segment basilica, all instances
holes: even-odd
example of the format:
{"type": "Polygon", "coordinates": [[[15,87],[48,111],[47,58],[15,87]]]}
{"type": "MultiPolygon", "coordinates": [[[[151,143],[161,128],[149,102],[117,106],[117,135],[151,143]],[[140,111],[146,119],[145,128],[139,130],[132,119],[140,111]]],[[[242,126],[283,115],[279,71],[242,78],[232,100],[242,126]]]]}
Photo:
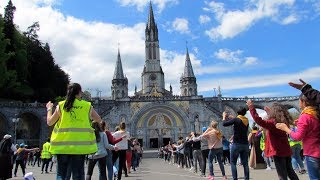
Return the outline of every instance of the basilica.
{"type": "MultiPolygon", "coordinates": [[[[141,75],[141,90],[135,89],[134,96],[128,96],[128,79],[124,76],[120,52],[118,50],[118,55],[111,87],[112,93],[112,102],[116,103],[113,108],[102,113],[102,117],[109,124],[110,128],[114,128],[119,122],[125,121],[129,128],[128,130],[132,136],[137,137],[144,146],[155,148],[173,141],[177,141],[178,138],[187,136],[191,131],[200,132],[200,127],[208,125],[211,120],[215,119],[220,121],[221,111],[217,103],[216,111],[213,106],[209,108],[207,103],[211,104],[211,100],[198,95],[197,88],[197,82],[193,70],[189,55],[188,49],[186,49],[185,64],[184,71],[180,79],[180,96],[173,96],[171,85],[169,90],[165,89],[165,75],[161,66],[161,59],[159,49],[158,29],[155,20],[151,3],[150,2],[148,21],[145,30],[145,62],[141,75]]],[[[106,107],[107,102],[100,101],[101,105],[106,107]]],[[[219,92],[217,99],[221,94],[219,92]]]]}
{"type": "MultiPolygon", "coordinates": [[[[200,133],[201,128],[209,125],[212,120],[216,120],[219,124],[219,128],[228,139],[232,134],[232,127],[223,127],[221,122],[222,118],[222,112],[227,111],[234,115],[237,110],[240,106],[246,106],[245,102],[248,98],[232,97],[223,97],[219,88],[216,96],[212,97],[205,97],[198,95],[197,80],[194,74],[188,50],[186,50],[184,71],[180,79],[180,95],[173,95],[171,85],[169,90],[165,89],[165,75],[161,66],[161,59],[159,51],[159,46],[158,29],[155,20],[151,3],[150,3],[148,19],[145,30],[145,62],[144,67],[141,67],[141,91],[136,88],[133,96],[128,96],[128,79],[124,76],[120,51],[115,59],[116,63],[111,88],[111,99],[106,100],[100,99],[94,100],[92,104],[102,118],[107,123],[111,132],[121,122],[126,122],[127,129],[132,137],[136,137],[144,148],[157,148],[171,142],[175,142],[181,137],[186,137],[192,132],[200,133]]],[[[41,146],[50,135],[52,128],[47,126],[46,121],[46,112],[45,104],[35,103],[9,102],[0,102],[0,136],[8,133],[12,135],[16,143],[25,143],[34,146],[41,146]]],[[[275,102],[280,102],[284,104],[289,108],[293,108],[299,111],[299,106],[298,97],[266,97],[262,98],[251,98],[257,108],[261,109],[265,106],[269,106],[275,102]]]]}

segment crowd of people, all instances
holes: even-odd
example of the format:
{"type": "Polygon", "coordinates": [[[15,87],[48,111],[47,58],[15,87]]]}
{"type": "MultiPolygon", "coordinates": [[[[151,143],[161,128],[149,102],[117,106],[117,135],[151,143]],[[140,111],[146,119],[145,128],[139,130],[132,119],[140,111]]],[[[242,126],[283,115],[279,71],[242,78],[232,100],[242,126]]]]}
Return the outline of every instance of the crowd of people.
{"type": "Polygon", "coordinates": [[[302,111],[298,119],[294,120],[288,111],[287,107],[279,103],[275,103],[270,107],[264,107],[267,115],[264,119],[260,117],[255,108],[254,103],[250,100],[247,101],[247,107],[239,107],[237,111],[237,116],[235,117],[227,112],[223,112],[222,117],[222,122],[223,126],[233,126],[233,134],[229,140],[225,137],[222,131],[218,129],[216,120],[212,120],[209,127],[203,127],[201,134],[191,132],[186,138],[180,137],[177,142],[170,143],[160,148],[158,155],[170,164],[175,164],[180,168],[185,168],[206,177],[206,165],[208,160],[209,172],[207,176],[209,180],[214,180],[213,161],[218,164],[222,175],[222,179],[227,179],[225,172],[225,165],[230,164],[233,180],[238,179],[237,169],[237,165],[242,165],[244,170],[244,178],[248,180],[250,177],[249,169],[264,168],[271,171],[271,162],[273,161],[279,180],[284,180],[288,179],[295,180],[299,179],[297,173],[303,174],[308,173],[310,180],[320,180],[320,116],[319,112],[320,96],[320,92],[314,89],[302,80],[300,84],[290,82],[289,85],[302,91],[299,100],[299,104],[302,111]],[[248,109],[257,126],[250,128],[248,119],[245,115],[248,109]],[[302,159],[304,159],[307,169],[305,169],[302,159]],[[303,148],[303,155],[300,154],[303,148]]]}
{"type": "MultiPolygon", "coordinates": [[[[236,117],[228,112],[222,112],[222,126],[233,126],[233,135],[228,139],[218,127],[218,121],[213,119],[208,127],[203,127],[201,133],[191,132],[186,138],[180,137],[178,142],[170,143],[160,149],[159,155],[171,164],[177,164],[179,168],[186,168],[203,176],[207,176],[209,180],[213,180],[215,176],[213,169],[214,162],[219,165],[223,179],[227,179],[225,171],[225,166],[230,164],[233,179],[238,180],[237,165],[243,166],[244,174],[246,180],[250,178],[249,168],[264,168],[271,171],[271,161],[273,161],[279,180],[285,180],[289,178],[293,180],[299,179],[297,173],[307,173],[311,180],[320,180],[320,116],[319,112],[320,92],[314,89],[308,84],[301,80],[301,84],[291,83],[288,84],[302,91],[299,100],[299,104],[302,111],[298,119],[294,120],[285,106],[279,103],[275,103],[270,107],[264,107],[267,115],[264,119],[259,116],[252,101],[247,101],[247,107],[238,107],[236,117]],[[259,127],[253,127],[249,130],[249,120],[245,115],[248,109],[253,119],[259,127]],[[303,158],[308,169],[304,168],[303,158]],[[206,175],[207,161],[209,170],[206,175]],[[299,154],[303,148],[303,157],[299,154]]],[[[52,102],[47,102],[47,124],[54,127],[50,138],[43,144],[42,148],[27,148],[25,144],[14,145],[10,134],[5,135],[0,143],[0,180],[10,178],[17,175],[19,165],[23,174],[29,177],[33,174],[26,174],[25,169],[27,165],[38,166],[42,163],[41,169],[42,173],[48,173],[48,168],[51,161],[50,171],[54,162],[57,162],[57,179],[91,179],[94,167],[98,162],[99,174],[99,179],[121,179],[124,170],[126,178],[131,170],[135,171],[141,161],[142,149],[137,139],[131,137],[127,131],[125,122],[121,122],[114,132],[110,132],[105,123],[88,101],[81,100],[82,91],[80,84],[74,83],[68,87],[66,100],[58,103],[53,113],[53,106],[52,102]],[[86,161],[89,165],[85,174],[85,165],[86,161]],[[15,168],[12,174],[12,170],[15,163],[15,168]]]]}
{"type": "Polygon", "coordinates": [[[122,170],[127,178],[131,170],[136,171],[141,161],[143,151],[142,147],[136,138],[132,137],[126,129],[126,123],[122,122],[116,127],[114,132],[109,131],[106,122],[102,120],[98,114],[91,105],[91,103],[80,99],[82,95],[81,85],[74,83],[68,86],[66,100],[58,103],[53,113],[53,103],[47,102],[47,124],[54,127],[50,138],[48,138],[41,148],[29,148],[23,143],[16,145],[12,141],[12,137],[8,134],[4,136],[0,143],[0,180],[9,179],[13,176],[17,177],[17,172],[19,165],[25,179],[31,179],[32,173],[26,173],[26,166],[38,166],[42,173],[49,173],[49,166],[51,172],[54,163],[56,163],[56,169],[57,179],[65,180],[70,178],[80,180],[90,180],[96,163],[98,163],[99,175],[99,180],[114,179],[120,180],[122,176],[122,170]],[[85,164],[88,164],[85,172],[85,164]],[[15,164],[14,173],[12,171],[15,164]]]}

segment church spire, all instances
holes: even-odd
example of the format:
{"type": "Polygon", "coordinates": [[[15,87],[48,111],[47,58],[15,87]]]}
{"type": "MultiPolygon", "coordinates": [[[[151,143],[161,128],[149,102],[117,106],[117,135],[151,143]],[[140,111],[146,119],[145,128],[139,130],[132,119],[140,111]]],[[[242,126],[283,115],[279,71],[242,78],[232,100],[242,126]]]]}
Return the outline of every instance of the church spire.
{"type": "Polygon", "coordinates": [[[150,2],[149,9],[149,13],[148,20],[145,32],[146,37],[146,41],[158,41],[158,33],[157,24],[155,22],[153,10],[151,0],[150,2]]]}
{"type": "Polygon", "coordinates": [[[114,73],[113,79],[124,79],[124,77],[122,65],[120,53],[119,47],[118,49],[118,53],[116,65],[114,73]]]}
{"type": "Polygon", "coordinates": [[[186,47],[186,58],[184,72],[183,77],[195,77],[194,74],[190,58],[188,50],[188,47],[186,47]]]}

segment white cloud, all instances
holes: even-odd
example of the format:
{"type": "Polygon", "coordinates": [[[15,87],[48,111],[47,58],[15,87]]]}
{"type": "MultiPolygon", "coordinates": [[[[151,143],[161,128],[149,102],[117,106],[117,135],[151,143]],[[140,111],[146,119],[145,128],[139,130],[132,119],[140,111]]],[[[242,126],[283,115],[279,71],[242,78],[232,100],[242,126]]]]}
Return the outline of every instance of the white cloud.
{"type": "Polygon", "coordinates": [[[210,22],[211,20],[211,18],[209,16],[205,15],[201,15],[200,14],[199,19],[200,24],[204,24],[210,22]]]}
{"type": "Polygon", "coordinates": [[[244,64],[247,65],[252,65],[257,64],[258,59],[255,57],[246,57],[245,60],[244,64]]]}
{"type": "Polygon", "coordinates": [[[204,80],[198,83],[198,88],[199,92],[204,91],[208,91],[212,90],[212,86],[213,87],[221,86],[221,89],[226,90],[235,90],[239,89],[268,87],[273,86],[284,85],[289,84],[287,83],[291,81],[296,82],[299,78],[303,79],[307,82],[311,82],[319,79],[320,77],[320,67],[315,67],[299,72],[297,72],[289,74],[281,74],[263,75],[259,75],[251,76],[251,77],[247,75],[227,78],[215,79],[215,84],[212,84],[212,80],[204,80]]]}
{"type": "Polygon", "coordinates": [[[286,25],[294,23],[298,21],[299,20],[297,16],[295,15],[290,15],[288,16],[281,21],[281,24],[286,25]]]}
{"type": "Polygon", "coordinates": [[[172,23],[172,29],[182,34],[186,34],[190,33],[189,27],[189,23],[187,19],[183,18],[176,18],[172,23]]]}
{"type": "Polygon", "coordinates": [[[230,63],[239,63],[240,61],[240,56],[242,55],[243,51],[241,50],[232,51],[228,49],[219,49],[217,53],[216,51],[214,54],[216,58],[217,57],[219,59],[224,60],[230,63]]]}
{"type": "MultiPolygon", "coordinates": [[[[116,0],[123,6],[136,6],[139,11],[143,11],[143,10],[147,5],[151,1],[147,0],[116,0]]],[[[153,4],[154,4],[158,7],[158,11],[160,12],[165,9],[167,5],[172,4],[172,5],[180,3],[179,2],[179,0],[153,0],[152,3],[153,4]]]]}
{"type": "Polygon", "coordinates": [[[243,50],[238,50],[232,51],[228,49],[219,49],[218,51],[214,53],[214,56],[217,58],[232,64],[238,64],[242,63],[245,65],[252,65],[257,64],[258,60],[256,57],[243,57],[243,50]]]}
{"type": "MultiPolygon", "coordinates": [[[[253,0],[242,10],[230,10],[228,11],[224,9],[224,5],[221,3],[215,3],[214,1],[207,3],[208,7],[205,9],[214,12],[215,17],[220,24],[216,27],[212,27],[210,30],[204,31],[211,39],[215,41],[221,39],[232,38],[243,32],[247,30],[256,22],[264,18],[269,18],[277,22],[279,21],[278,19],[281,14],[281,8],[285,7],[289,9],[294,7],[295,0],[272,0],[274,1],[266,0],[253,0]]],[[[288,23],[296,22],[299,18],[292,18],[295,16],[287,16],[290,17],[283,22],[283,24],[288,23]]]]}

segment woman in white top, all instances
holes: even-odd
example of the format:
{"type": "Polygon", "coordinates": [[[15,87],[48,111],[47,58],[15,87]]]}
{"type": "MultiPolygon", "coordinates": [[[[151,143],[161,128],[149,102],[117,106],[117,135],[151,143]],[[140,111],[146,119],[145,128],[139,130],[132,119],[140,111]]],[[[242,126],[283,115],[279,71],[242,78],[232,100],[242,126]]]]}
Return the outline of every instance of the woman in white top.
{"type": "Polygon", "coordinates": [[[126,126],[125,122],[121,122],[119,126],[120,130],[117,131],[112,134],[116,139],[122,137],[124,138],[119,142],[114,145],[119,148],[119,151],[113,153],[113,163],[115,163],[118,157],[119,159],[119,167],[118,172],[117,179],[120,180],[122,175],[122,169],[126,170],[125,171],[125,177],[128,177],[127,170],[125,165],[126,159],[126,151],[128,148],[128,138],[130,138],[129,132],[126,131],[126,126]],[[123,137],[124,135],[126,137],[123,137]]]}

